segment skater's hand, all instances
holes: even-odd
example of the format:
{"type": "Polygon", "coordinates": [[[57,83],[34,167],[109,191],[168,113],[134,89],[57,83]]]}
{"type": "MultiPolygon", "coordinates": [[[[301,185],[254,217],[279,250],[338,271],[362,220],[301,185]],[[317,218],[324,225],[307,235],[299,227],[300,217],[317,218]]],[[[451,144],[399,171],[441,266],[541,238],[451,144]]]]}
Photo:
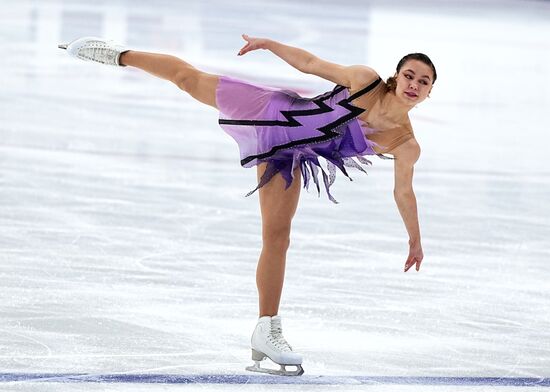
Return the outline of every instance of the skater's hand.
{"type": "Polygon", "coordinates": [[[245,34],[242,34],[243,39],[248,42],[245,45],[238,53],[239,56],[246,54],[248,52],[259,49],[265,49],[265,46],[268,40],[264,38],[257,38],[251,37],[245,34]]]}
{"type": "Polygon", "coordinates": [[[410,243],[409,255],[405,264],[404,272],[407,272],[412,266],[416,264],[416,271],[419,271],[423,258],[424,257],[421,245],[418,243],[410,243]]]}

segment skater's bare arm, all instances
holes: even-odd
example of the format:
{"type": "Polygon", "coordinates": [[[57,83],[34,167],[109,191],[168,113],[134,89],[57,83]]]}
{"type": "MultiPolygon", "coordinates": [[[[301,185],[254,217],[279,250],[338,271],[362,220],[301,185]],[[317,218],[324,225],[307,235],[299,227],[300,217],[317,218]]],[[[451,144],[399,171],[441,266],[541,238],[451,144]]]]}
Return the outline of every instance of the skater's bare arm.
{"type": "Polygon", "coordinates": [[[302,72],[315,75],[343,86],[350,87],[353,85],[364,85],[369,83],[378,77],[377,73],[372,69],[366,66],[360,65],[345,66],[329,62],[319,58],[311,53],[300,48],[289,46],[273,40],[264,38],[255,38],[243,34],[243,39],[247,40],[247,44],[239,51],[238,55],[243,55],[251,51],[259,49],[265,49],[270,51],[295,68],[302,72]]]}
{"type": "Polygon", "coordinates": [[[418,160],[420,153],[420,148],[415,139],[411,139],[392,151],[395,157],[395,161],[394,172],[395,176],[394,195],[395,200],[409,236],[409,254],[405,264],[405,272],[415,264],[418,272],[423,258],[417,209],[416,197],[414,193],[412,184],[414,168],[414,164],[418,160]]]}

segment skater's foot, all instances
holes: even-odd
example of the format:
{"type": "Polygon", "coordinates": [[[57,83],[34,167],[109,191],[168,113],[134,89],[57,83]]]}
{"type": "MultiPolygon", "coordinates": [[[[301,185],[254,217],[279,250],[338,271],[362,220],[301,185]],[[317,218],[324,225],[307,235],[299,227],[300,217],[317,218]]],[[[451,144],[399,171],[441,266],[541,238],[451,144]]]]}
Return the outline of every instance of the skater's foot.
{"type": "Polygon", "coordinates": [[[252,358],[255,362],[254,365],[246,368],[247,370],[278,375],[297,376],[303,374],[302,363],[302,356],[294,352],[282,334],[281,316],[264,316],[259,319],[252,337],[252,358]],[[280,366],[280,370],[273,370],[261,367],[260,362],[267,358],[280,366]],[[297,370],[287,370],[285,366],[293,366],[297,370]]]}
{"type": "Polygon", "coordinates": [[[103,39],[94,37],[84,37],[73,41],[68,44],[62,44],[58,45],[59,48],[66,50],[69,55],[76,58],[87,61],[91,61],[103,64],[117,66],[125,66],[120,61],[120,55],[128,50],[124,46],[116,44],[111,41],[107,41],[103,39]]]}

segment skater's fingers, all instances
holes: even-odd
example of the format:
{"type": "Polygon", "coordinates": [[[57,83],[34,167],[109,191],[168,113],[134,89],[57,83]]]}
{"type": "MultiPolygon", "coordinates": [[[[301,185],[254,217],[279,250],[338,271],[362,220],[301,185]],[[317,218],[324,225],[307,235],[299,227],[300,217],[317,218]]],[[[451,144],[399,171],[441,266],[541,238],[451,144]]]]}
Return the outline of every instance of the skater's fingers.
{"type": "Polygon", "coordinates": [[[422,260],[420,259],[416,261],[416,271],[419,271],[421,263],[422,263],[422,260]]]}
{"type": "Polygon", "coordinates": [[[408,261],[405,263],[404,272],[407,272],[410,268],[413,265],[408,261]]]}
{"type": "Polygon", "coordinates": [[[406,272],[416,263],[416,259],[413,257],[412,257],[406,260],[405,267],[404,272],[406,272]]]}
{"type": "Polygon", "coordinates": [[[250,45],[248,42],[246,45],[242,47],[238,53],[238,55],[242,55],[248,52],[250,47],[250,45]]]}
{"type": "Polygon", "coordinates": [[[243,38],[249,45],[258,40],[257,38],[251,37],[245,34],[242,35],[243,38]]]}

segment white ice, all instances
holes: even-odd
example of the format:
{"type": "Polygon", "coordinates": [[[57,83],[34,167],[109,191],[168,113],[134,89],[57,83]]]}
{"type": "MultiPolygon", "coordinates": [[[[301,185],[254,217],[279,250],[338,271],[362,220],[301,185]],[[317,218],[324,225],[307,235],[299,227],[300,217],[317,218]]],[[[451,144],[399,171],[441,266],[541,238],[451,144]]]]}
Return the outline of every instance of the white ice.
{"type": "MultiPolygon", "coordinates": [[[[242,197],[255,186],[256,170],[240,168],[237,145],[217,125],[217,111],[197,103],[174,86],[135,69],[103,67],[70,59],[56,45],[84,35],[99,35],[120,41],[132,48],[174,54],[207,71],[298,91],[311,97],[332,88],[330,82],[300,73],[266,51],[236,56],[243,43],[240,33],[269,37],[304,48],[328,60],[344,64],[368,64],[387,78],[403,54],[419,51],[429,54],[439,73],[431,97],[410,113],[423,154],[414,171],[425,258],[421,271],[402,272],[408,249],[406,232],[392,197],[393,162],[375,159],[368,175],[352,172],[353,183],[340,174],[332,191],[339,205],[304,190],[293,226],[281,312],[287,339],[303,356],[307,376],[473,377],[550,378],[550,172],[547,112],[550,104],[550,3],[542,1],[315,1],[116,1],[6,0],[0,6],[0,374],[28,373],[147,374],[245,374],[244,367],[250,364],[249,340],[257,315],[255,268],[261,245],[258,197],[242,197]]],[[[439,386],[185,385],[35,383],[29,381],[0,383],[0,390],[66,391],[279,390],[455,391],[536,391],[536,387],[439,386]]]]}

